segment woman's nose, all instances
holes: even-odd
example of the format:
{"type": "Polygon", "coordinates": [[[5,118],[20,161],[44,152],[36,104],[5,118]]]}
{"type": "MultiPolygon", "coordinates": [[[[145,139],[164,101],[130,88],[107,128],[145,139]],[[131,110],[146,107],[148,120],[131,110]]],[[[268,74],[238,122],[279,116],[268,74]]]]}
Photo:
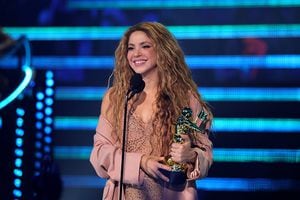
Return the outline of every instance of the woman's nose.
{"type": "Polygon", "coordinates": [[[134,56],[140,56],[141,54],[140,49],[135,49],[134,54],[134,56]]]}

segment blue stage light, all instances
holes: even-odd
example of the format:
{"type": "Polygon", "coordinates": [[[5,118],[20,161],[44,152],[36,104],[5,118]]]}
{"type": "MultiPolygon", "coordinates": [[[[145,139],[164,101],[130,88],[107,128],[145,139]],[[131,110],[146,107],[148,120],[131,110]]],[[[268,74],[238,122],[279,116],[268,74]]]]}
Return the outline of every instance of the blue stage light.
{"type": "MultiPolygon", "coordinates": [[[[262,56],[250,55],[186,55],[186,61],[189,68],[193,70],[200,69],[226,69],[247,70],[252,68],[257,69],[300,69],[300,56],[296,54],[279,54],[277,55],[266,55],[262,56]]],[[[60,56],[36,56],[32,59],[36,69],[73,69],[71,70],[80,69],[113,69],[114,63],[114,58],[110,56],[60,56]]],[[[0,60],[0,67],[4,66],[9,69],[13,68],[18,62],[17,58],[12,57],[4,60],[0,60]]]]}
{"type": "MultiPolygon", "coordinates": [[[[300,87],[292,88],[270,88],[240,87],[199,87],[198,90],[203,94],[203,98],[208,101],[270,101],[300,101],[300,87]]],[[[55,98],[58,100],[101,100],[106,92],[108,87],[57,87],[56,90],[56,94],[55,98]]]]}
{"type": "Polygon", "coordinates": [[[24,109],[20,108],[17,108],[16,111],[17,115],[20,116],[24,116],[25,112],[24,109]]]}
{"type": "MultiPolygon", "coordinates": [[[[255,191],[270,191],[289,190],[293,190],[298,191],[300,183],[298,180],[288,179],[278,179],[256,178],[231,178],[223,177],[219,178],[209,177],[204,178],[206,179],[197,180],[196,183],[197,188],[201,190],[212,191],[241,191],[246,192],[246,191],[250,192],[255,191]]],[[[105,187],[106,180],[96,176],[74,175],[64,175],[62,178],[65,186],[69,188],[101,188],[105,187]]]]}
{"type": "Polygon", "coordinates": [[[51,88],[46,88],[46,91],[45,92],[47,96],[52,96],[54,94],[54,90],[51,88]]]}
{"type": "Polygon", "coordinates": [[[22,69],[24,71],[25,75],[24,79],[22,81],[18,86],[11,94],[1,101],[0,102],[0,109],[4,108],[7,105],[17,98],[23,92],[30,82],[32,78],[33,74],[33,73],[32,69],[28,66],[23,66],[22,69]]]}
{"type": "Polygon", "coordinates": [[[46,107],[45,110],[45,114],[49,116],[50,115],[52,114],[53,110],[51,107],[46,107]]]}
{"type": "Polygon", "coordinates": [[[35,123],[36,129],[41,129],[43,125],[42,124],[40,121],[38,121],[35,123]]]}
{"type": "MultiPolygon", "coordinates": [[[[239,133],[248,132],[258,132],[262,134],[267,134],[271,132],[276,133],[289,132],[298,134],[300,130],[300,120],[296,118],[288,119],[290,118],[215,118],[212,128],[213,128],[213,131],[224,132],[241,132],[239,133]]],[[[98,117],[80,117],[66,116],[62,117],[58,116],[54,118],[54,126],[56,130],[94,130],[97,124],[98,117]]]]}
{"type": "Polygon", "coordinates": [[[204,178],[206,179],[196,181],[197,187],[197,188],[205,190],[216,191],[251,191],[269,191],[290,190],[294,190],[298,188],[299,188],[299,181],[290,179],[276,179],[256,178],[204,178]]]}
{"type": "Polygon", "coordinates": [[[50,144],[52,142],[52,138],[48,136],[47,135],[44,139],[45,143],[50,144]]]}
{"type": "Polygon", "coordinates": [[[16,120],[16,123],[17,127],[22,127],[24,122],[23,118],[18,117],[16,120]]]}
{"type": "Polygon", "coordinates": [[[53,123],[53,119],[50,117],[46,117],[45,120],[45,124],[49,125],[53,123]]]}
{"type": "MultiPolygon", "coordinates": [[[[251,149],[243,148],[245,149],[237,148],[215,148],[213,152],[214,162],[255,162],[274,163],[278,162],[293,163],[300,163],[300,149],[251,149]]],[[[61,159],[82,159],[84,160],[89,158],[92,147],[86,146],[55,146],[54,151],[55,157],[61,159]]]]}
{"type": "Polygon", "coordinates": [[[14,175],[18,177],[22,177],[23,175],[23,171],[19,169],[14,169],[13,174],[14,172],[14,175]]]}
{"type": "Polygon", "coordinates": [[[44,106],[42,102],[41,103],[40,101],[36,103],[36,109],[39,110],[43,109],[44,106]]]}
{"type": "Polygon", "coordinates": [[[46,79],[53,79],[54,75],[52,71],[47,71],[45,75],[46,77],[46,79]]]}
{"type": "Polygon", "coordinates": [[[40,120],[44,117],[44,114],[41,112],[36,112],[36,114],[35,114],[37,119],[40,120]]]}
{"type": "Polygon", "coordinates": [[[47,87],[51,87],[55,84],[54,83],[53,79],[47,79],[46,81],[46,85],[47,87]]]}
{"type": "Polygon", "coordinates": [[[20,188],[22,183],[21,179],[17,178],[14,180],[14,183],[15,187],[20,188]]]}
{"type": "Polygon", "coordinates": [[[134,10],[160,9],[192,9],[227,8],[233,9],[248,8],[265,7],[270,9],[275,7],[299,7],[300,2],[295,0],[266,0],[262,1],[256,0],[212,0],[208,1],[182,0],[154,0],[150,1],[130,0],[116,0],[112,1],[104,0],[67,0],[67,8],[74,10],[93,10],[97,9],[101,10],[106,9],[112,9],[110,8],[125,10],[125,9],[134,10]]]}
{"type": "MultiPolygon", "coordinates": [[[[185,39],[224,39],[253,37],[262,38],[275,38],[299,37],[300,33],[300,24],[232,24],[218,25],[193,25],[169,26],[167,27],[178,40],[185,39]]],[[[59,26],[61,27],[5,27],[4,31],[8,33],[13,37],[17,37],[21,34],[26,34],[30,40],[60,40],[58,41],[67,40],[117,40],[121,38],[123,34],[128,28],[128,26],[103,26],[65,27],[59,26]]]]}
{"type": "Polygon", "coordinates": [[[38,132],[37,131],[36,136],[37,139],[41,139],[43,136],[44,135],[40,132],[38,132]]]}
{"type": "Polygon", "coordinates": [[[23,139],[21,138],[16,138],[16,145],[17,147],[21,147],[23,144],[23,139]]]}
{"type": "Polygon", "coordinates": [[[41,162],[40,161],[36,161],[35,160],[34,165],[36,169],[40,169],[41,167],[41,162]]]}
{"type": "Polygon", "coordinates": [[[40,176],[40,172],[39,171],[35,171],[34,174],[34,176],[40,176]]]}
{"type": "Polygon", "coordinates": [[[23,149],[18,148],[16,149],[15,150],[15,155],[18,157],[22,157],[24,153],[23,149]]]}
{"type": "Polygon", "coordinates": [[[15,161],[15,167],[21,168],[20,167],[22,166],[22,162],[23,162],[21,158],[16,158],[15,161]]]}
{"type": "Polygon", "coordinates": [[[52,107],[54,102],[53,97],[54,93],[54,89],[52,87],[54,86],[54,82],[53,77],[54,75],[52,71],[47,71],[45,74],[46,79],[45,82],[46,87],[45,89],[45,93],[40,92],[39,94],[39,98],[40,100],[44,99],[44,105],[42,109],[43,109],[43,114],[39,113],[40,112],[36,113],[36,117],[41,121],[36,122],[39,124],[37,127],[35,147],[36,148],[35,153],[35,174],[37,177],[40,173],[41,164],[40,160],[46,155],[49,155],[51,152],[51,147],[52,146],[48,145],[52,143],[52,137],[50,137],[52,130],[53,119],[51,116],[53,113],[53,109],[52,107]]]}
{"type": "Polygon", "coordinates": [[[35,148],[40,149],[42,147],[42,143],[40,141],[36,141],[35,144],[35,148]]]}
{"type": "Polygon", "coordinates": [[[47,135],[51,134],[52,130],[52,128],[48,126],[47,125],[44,129],[45,134],[47,134],[47,135]]]}
{"type": "Polygon", "coordinates": [[[45,154],[46,153],[50,153],[51,151],[50,147],[49,146],[45,146],[44,149],[45,154]]]}
{"type": "Polygon", "coordinates": [[[18,189],[14,189],[13,191],[13,195],[16,197],[21,197],[22,195],[22,191],[18,189]]]}
{"type": "Polygon", "coordinates": [[[35,152],[35,156],[37,159],[41,159],[43,155],[42,154],[41,152],[35,152]]]}
{"type": "Polygon", "coordinates": [[[45,104],[48,106],[52,106],[53,104],[53,99],[48,97],[48,98],[45,99],[45,104]]]}
{"type": "Polygon", "coordinates": [[[297,134],[300,132],[300,120],[296,118],[290,118],[292,119],[286,118],[215,118],[214,122],[213,123],[213,130],[219,132],[254,132],[258,132],[263,134],[272,132],[273,133],[280,133],[293,132],[297,134]]]}
{"type": "Polygon", "coordinates": [[[24,134],[24,130],[20,128],[17,128],[16,131],[16,135],[19,136],[23,136],[24,134]]]}
{"type": "Polygon", "coordinates": [[[37,92],[36,96],[38,100],[43,100],[44,98],[44,94],[41,92],[37,92]]]}

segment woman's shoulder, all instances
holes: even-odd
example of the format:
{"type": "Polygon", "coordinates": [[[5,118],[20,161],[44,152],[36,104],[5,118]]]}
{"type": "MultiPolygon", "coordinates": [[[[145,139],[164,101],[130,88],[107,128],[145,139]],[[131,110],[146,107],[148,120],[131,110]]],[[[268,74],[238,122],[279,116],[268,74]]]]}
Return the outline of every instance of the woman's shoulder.
{"type": "Polygon", "coordinates": [[[108,101],[110,96],[111,95],[113,91],[113,87],[111,87],[107,89],[106,90],[103,96],[102,101],[108,101]]]}
{"type": "Polygon", "coordinates": [[[107,117],[107,114],[110,109],[108,109],[112,106],[111,99],[110,101],[113,89],[112,87],[110,88],[108,88],[105,93],[102,99],[101,106],[101,113],[102,115],[106,115],[107,117]]]}

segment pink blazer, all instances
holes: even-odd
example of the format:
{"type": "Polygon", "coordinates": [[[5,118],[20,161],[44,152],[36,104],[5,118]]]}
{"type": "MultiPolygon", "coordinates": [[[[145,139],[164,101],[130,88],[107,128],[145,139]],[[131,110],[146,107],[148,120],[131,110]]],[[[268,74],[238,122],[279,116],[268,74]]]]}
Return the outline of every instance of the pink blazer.
{"type": "MultiPolygon", "coordinates": [[[[100,114],[94,138],[94,145],[90,157],[90,161],[98,176],[107,180],[103,193],[102,199],[107,200],[113,200],[118,199],[119,188],[118,183],[120,179],[121,155],[120,145],[112,136],[112,126],[108,120],[101,115],[100,114]]],[[[212,144],[206,135],[197,134],[197,137],[195,141],[197,147],[201,147],[194,150],[198,153],[198,158],[196,161],[194,166],[190,166],[188,170],[188,179],[186,187],[183,191],[177,192],[170,190],[167,188],[164,189],[164,199],[171,199],[190,200],[197,199],[197,193],[195,185],[195,180],[206,176],[212,163],[212,144]],[[202,150],[199,148],[205,149],[205,151],[202,150]]],[[[124,172],[123,181],[126,184],[139,185],[143,184],[144,173],[140,168],[140,161],[143,154],[140,153],[125,152],[124,172]]],[[[201,108],[200,104],[195,97],[191,97],[190,106],[193,111],[197,123],[200,123],[196,116],[200,112],[201,108]]],[[[123,200],[125,195],[123,194],[123,200]]]]}

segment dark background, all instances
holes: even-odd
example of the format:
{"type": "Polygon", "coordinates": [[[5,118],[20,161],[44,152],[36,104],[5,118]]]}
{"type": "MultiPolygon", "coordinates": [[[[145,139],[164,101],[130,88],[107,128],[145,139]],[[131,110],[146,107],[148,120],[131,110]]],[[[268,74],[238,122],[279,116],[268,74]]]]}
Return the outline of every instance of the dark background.
{"type": "MultiPolygon", "coordinates": [[[[158,21],[169,27],[178,26],[184,33],[180,34],[172,29],[185,53],[194,78],[203,96],[211,105],[215,118],[214,130],[211,138],[214,144],[214,163],[207,178],[198,182],[199,199],[271,199],[276,198],[291,199],[292,195],[299,195],[300,187],[299,175],[300,151],[300,78],[300,3],[284,1],[252,1],[250,6],[240,1],[233,1],[233,5],[226,5],[226,1],[215,1],[199,6],[199,1],[147,1],[148,7],[140,1],[123,1],[43,0],[39,1],[27,0],[18,0],[10,1],[0,0],[0,27],[3,33],[16,42],[24,34],[30,42],[34,77],[25,91],[15,100],[0,111],[0,145],[1,151],[0,170],[0,199],[47,199],[42,197],[57,194],[62,200],[89,199],[101,199],[104,180],[97,177],[88,160],[91,148],[102,96],[113,68],[114,51],[125,28],[141,21],[158,21]],[[24,135],[19,137],[16,133],[18,108],[24,109],[23,123],[24,135]],[[44,114],[39,120],[36,116],[39,109],[37,105],[39,92],[44,94],[42,111],[44,114]],[[188,26],[192,26],[196,32],[207,31],[192,38],[188,31],[188,26]],[[45,104],[46,96],[53,99],[53,104],[45,104]],[[22,166],[16,166],[16,158],[22,159],[22,166]],[[53,88],[54,94],[47,94],[46,88],[53,88]],[[101,36],[107,28],[109,38],[101,36]],[[18,156],[15,149],[22,149],[23,154],[18,156]],[[22,138],[22,145],[17,145],[17,138],[22,138]],[[22,170],[22,175],[17,175],[16,169],[22,170]],[[65,27],[67,31],[66,35],[61,35],[65,27]],[[231,35],[226,35],[227,30],[232,30],[231,35]],[[37,121],[42,123],[42,128],[38,127],[37,121]],[[47,114],[46,108],[54,109],[47,114]],[[157,2],[161,2],[160,6],[153,6],[157,2]],[[215,26],[221,29],[213,32],[215,26]],[[52,121],[46,122],[47,115],[52,121]],[[119,31],[114,31],[119,27],[124,28],[119,31]],[[240,28],[248,24],[249,28],[240,28]],[[54,84],[47,84],[50,79],[54,84]],[[193,55],[197,59],[192,62],[193,55]],[[44,131],[47,126],[50,130],[44,131]]],[[[0,51],[0,101],[18,86],[24,76],[22,70],[25,49],[12,44],[11,50],[0,51]]]]}

